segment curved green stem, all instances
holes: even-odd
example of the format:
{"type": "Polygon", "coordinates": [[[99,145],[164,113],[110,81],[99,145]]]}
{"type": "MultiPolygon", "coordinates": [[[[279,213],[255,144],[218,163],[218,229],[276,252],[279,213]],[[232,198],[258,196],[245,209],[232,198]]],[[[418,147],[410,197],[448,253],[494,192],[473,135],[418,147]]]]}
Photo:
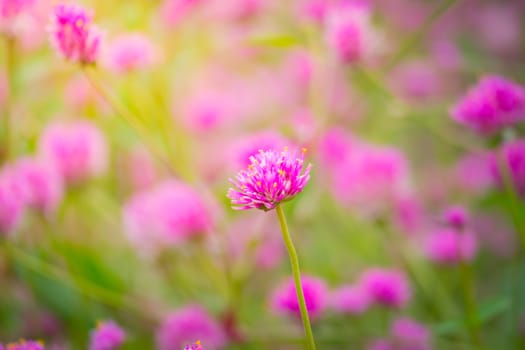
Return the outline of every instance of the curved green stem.
{"type": "Polygon", "coordinates": [[[304,296],[302,287],[299,263],[299,260],[289,232],[284,212],[280,204],[274,209],[276,209],[280,224],[284,241],[289,255],[293,276],[297,294],[303,327],[305,332],[307,349],[312,350],[316,349],[315,343],[304,296]]]}

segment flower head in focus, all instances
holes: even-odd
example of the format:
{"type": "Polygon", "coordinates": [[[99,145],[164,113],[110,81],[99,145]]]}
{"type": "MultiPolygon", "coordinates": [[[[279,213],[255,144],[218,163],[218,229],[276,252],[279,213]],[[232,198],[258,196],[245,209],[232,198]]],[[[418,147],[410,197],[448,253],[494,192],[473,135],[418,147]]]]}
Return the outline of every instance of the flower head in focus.
{"type": "Polygon", "coordinates": [[[489,134],[497,132],[503,128],[525,120],[525,87],[517,84],[502,77],[493,75],[489,75],[484,77],[473,87],[466,94],[453,108],[451,112],[452,118],[456,121],[468,127],[481,134],[489,134]]]}
{"type": "Polygon", "coordinates": [[[91,350],[114,350],[121,346],[125,339],[125,333],[115,322],[111,321],[104,322],[100,322],[97,326],[95,330],[91,333],[91,340],[89,348],[91,350]]]}
{"type": "Polygon", "coordinates": [[[290,200],[300,193],[309,181],[310,175],[311,163],[305,167],[304,161],[305,149],[301,152],[290,152],[285,148],[281,153],[273,150],[260,150],[258,154],[250,157],[250,164],[247,169],[239,172],[234,180],[230,180],[234,187],[229,189],[228,196],[231,200],[233,205],[235,205],[234,209],[242,210],[254,208],[267,211],[273,209],[281,203],[290,200]]]}
{"type": "Polygon", "coordinates": [[[59,4],[54,9],[50,31],[50,39],[53,46],[58,53],[67,60],[84,65],[95,63],[98,57],[102,40],[102,33],[98,28],[92,24],[92,14],[83,8],[77,5],[69,4],[59,4]]]}

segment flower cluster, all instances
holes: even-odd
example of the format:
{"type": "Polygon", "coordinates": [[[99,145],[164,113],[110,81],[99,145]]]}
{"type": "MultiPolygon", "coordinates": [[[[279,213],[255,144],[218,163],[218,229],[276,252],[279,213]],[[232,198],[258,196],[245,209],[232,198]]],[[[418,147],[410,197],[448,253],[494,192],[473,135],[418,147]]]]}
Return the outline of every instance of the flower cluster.
{"type": "Polygon", "coordinates": [[[228,196],[231,199],[235,209],[241,210],[255,208],[267,211],[273,209],[281,203],[290,200],[303,191],[310,177],[309,173],[311,168],[310,164],[305,167],[304,161],[305,149],[300,153],[290,151],[286,149],[281,152],[270,150],[260,150],[258,154],[250,157],[250,164],[247,170],[243,170],[236,176],[235,180],[229,179],[235,187],[229,189],[228,196]]]}

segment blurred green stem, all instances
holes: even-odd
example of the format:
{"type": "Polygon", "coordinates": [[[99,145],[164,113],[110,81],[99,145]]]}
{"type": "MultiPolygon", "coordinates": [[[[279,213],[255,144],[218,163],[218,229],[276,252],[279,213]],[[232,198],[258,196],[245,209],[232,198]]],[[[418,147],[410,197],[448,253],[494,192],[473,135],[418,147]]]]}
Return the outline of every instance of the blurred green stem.
{"type": "Polygon", "coordinates": [[[473,347],[478,350],[482,350],[484,349],[481,342],[479,326],[480,325],[479,312],[477,306],[475,294],[473,277],[472,272],[472,268],[470,264],[465,262],[461,262],[460,267],[462,288],[466,318],[467,326],[473,347]]]}
{"type": "Polygon", "coordinates": [[[281,205],[275,207],[280,223],[283,239],[289,255],[294,281],[296,289],[303,326],[305,332],[307,349],[312,350],[316,349],[314,338],[307,309],[301,281],[299,261],[294,245],[289,232],[285,215],[281,205]]]}
{"type": "Polygon", "coordinates": [[[6,75],[7,85],[4,109],[4,118],[3,122],[4,130],[4,143],[2,155],[2,161],[5,162],[9,159],[10,153],[11,131],[11,114],[15,87],[15,83],[14,85],[16,70],[16,42],[14,38],[10,36],[5,36],[6,50],[6,75]]]}

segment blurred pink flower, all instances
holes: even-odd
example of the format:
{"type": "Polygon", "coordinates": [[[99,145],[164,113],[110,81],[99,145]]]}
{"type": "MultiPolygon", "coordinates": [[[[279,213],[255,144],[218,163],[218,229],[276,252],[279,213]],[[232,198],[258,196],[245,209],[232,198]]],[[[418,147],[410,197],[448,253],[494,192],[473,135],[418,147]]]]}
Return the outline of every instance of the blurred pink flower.
{"type": "Polygon", "coordinates": [[[46,127],[40,137],[39,144],[39,152],[44,160],[54,165],[66,182],[70,183],[74,183],[82,181],[94,176],[98,176],[102,174],[106,171],[108,164],[108,151],[106,142],[103,133],[91,122],[84,120],[71,122],[53,122],[46,127]]]}
{"type": "Polygon", "coordinates": [[[123,221],[127,237],[138,250],[147,255],[153,255],[160,249],[180,244],[189,239],[207,234],[212,227],[213,221],[209,206],[193,188],[181,182],[174,180],[168,180],[150,189],[138,193],[128,200],[123,209],[123,221]]]}
{"type": "MultiPolygon", "coordinates": [[[[329,298],[328,289],[324,280],[316,277],[303,275],[301,278],[301,282],[302,286],[307,310],[311,318],[317,318],[324,312],[328,305],[329,298]]],[[[300,319],[300,311],[295,284],[293,278],[289,278],[280,286],[274,291],[271,297],[271,307],[275,312],[292,316],[300,319]]]]}
{"type": "Polygon", "coordinates": [[[425,245],[425,251],[428,259],[438,264],[448,265],[452,265],[473,260],[476,254],[478,245],[476,236],[471,231],[465,231],[461,232],[451,228],[443,228],[433,232],[426,237],[425,245]]]}
{"type": "Polygon", "coordinates": [[[224,348],[227,342],[227,338],[221,327],[201,306],[195,305],[191,305],[182,308],[167,315],[157,332],[156,338],[157,342],[157,346],[159,350],[178,350],[183,349],[186,344],[193,343],[196,339],[200,340],[204,349],[209,350],[219,350],[224,348]]]}
{"type": "Polygon", "coordinates": [[[72,4],[59,4],[54,9],[50,31],[50,37],[51,43],[57,52],[65,59],[77,63],[84,64],[92,64],[96,62],[98,57],[102,41],[102,33],[96,26],[92,24],[92,14],[82,7],[72,4]]]}
{"type": "Polygon", "coordinates": [[[16,176],[20,192],[26,204],[46,214],[52,214],[55,212],[63,198],[63,185],[62,178],[53,165],[36,158],[20,158],[13,166],[13,171],[16,176]]]}
{"type": "Polygon", "coordinates": [[[269,2],[268,0],[212,0],[208,5],[208,12],[210,12],[214,19],[222,19],[236,21],[245,21],[255,17],[266,7],[269,2]]]}
{"type": "Polygon", "coordinates": [[[482,194],[488,190],[494,183],[493,175],[491,171],[490,156],[487,152],[480,154],[469,154],[460,159],[456,165],[455,170],[456,177],[455,178],[458,183],[459,189],[465,190],[465,189],[476,194],[482,194]]]}
{"type": "Polygon", "coordinates": [[[96,329],[91,332],[91,338],[89,348],[89,350],[115,350],[120,347],[125,340],[126,336],[124,330],[120,327],[113,321],[105,321],[98,323],[96,329]]]}
{"type": "Polygon", "coordinates": [[[299,15],[309,20],[319,23],[323,23],[326,17],[328,11],[330,7],[330,0],[304,0],[300,1],[299,10],[299,15]]]}
{"type": "Polygon", "coordinates": [[[161,14],[166,23],[171,26],[176,26],[183,20],[196,10],[201,3],[206,2],[203,0],[164,0],[160,10],[161,10],[161,14]]]}
{"type": "Polygon", "coordinates": [[[24,196],[21,192],[17,179],[17,175],[13,170],[11,166],[7,165],[0,170],[0,234],[4,235],[8,235],[18,227],[23,215],[25,204],[24,196]]]}
{"type": "Polygon", "coordinates": [[[158,59],[159,54],[157,49],[148,37],[140,33],[128,33],[117,37],[108,44],[103,52],[103,62],[110,70],[116,73],[126,73],[145,69],[155,64],[158,59]]]}
{"type": "Polygon", "coordinates": [[[400,93],[400,95],[414,103],[423,103],[439,96],[439,94],[442,90],[442,74],[429,62],[420,60],[422,61],[409,61],[405,62],[393,70],[391,79],[393,88],[400,93]]]}
{"type": "Polygon", "coordinates": [[[126,165],[124,169],[125,173],[124,175],[128,180],[134,190],[144,190],[152,186],[158,177],[157,171],[154,160],[147,149],[140,147],[132,150],[128,156],[126,165]]]}
{"type": "Polygon", "coordinates": [[[415,196],[405,196],[397,199],[395,203],[395,215],[394,220],[400,231],[409,234],[416,234],[423,228],[426,223],[426,219],[425,208],[424,208],[421,200],[415,196]]]}
{"type": "Polygon", "coordinates": [[[503,77],[492,75],[486,75],[480,79],[478,83],[469,89],[465,96],[461,98],[451,111],[452,118],[459,123],[466,126],[479,133],[484,134],[489,134],[497,132],[504,128],[525,120],[525,87],[517,84],[503,77]]]}
{"type": "MultiPolygon", "coordinates": [[[[43,342],[39,341],[26,340],[22,339],[15,343],[10,343],[6,344],[5,349],[6,350],[44,350],[44,346],[43,342]]],[[[0,343],[0,349],[2,349],[2,345],[0,343]]]]}
{"type": "Polygon", "coordinates": [[[253,209],[261,209],[265,211],[272,210],[281,203],[292,199],[303,191],[310,178],[310,173],[311,165],[304,164],[305,149],[301,152],[291,152],[286,149],[280,152],[273,150],[260,150],[258,154],[250,157],[250,164],[246,170],[242,170],[236,175],[235,179],[229,179],[233,186],[228,191],[227,195],[231,200],[234,209],[240,210],[253,209]]]}
{"type": "Polygon", "coordinates": [[[396,343],[395,349],[404,350],[429,350],[432,348],[431,343],[430,332],[426,326],[409,318],[402,317],[394,320],[393,324],[391,326],[390,332],[394,339],[395,345],[396,343]]]}
{"type": "Polygon", "coordinates": [[[468,224],[469,220],[469,214],[468,209],[463,206],[459,205],[455,205],[449,207],[444,210],[443,215],[443,219],[446,224],[456,229],[461,230],[468,224]]]}
{"type": "Polygon", "coordinates": [[[368,310],[371,301],[370,296],[361,286],[357,285],[345,285],[340,287],[332,293],[331,298],[331,304],[334,309],[338,312],[348,314],[361,314],[368,310]]]}
{"type": "Polygon", "coordinates": [[[403,273],[397,270],[382,268],[370,268],[362,273],[358,283],[369,295],[373,302],[384,306],[398,308],[405,306],[409,301],[411,297],[411,289],[408,281],[403,273]]]}
{"type": "Polygon", "coordinates": [[[326,16],[326,40],[329,46],[339,60],[344,63],[352,63],[369,59],[373,55],[378,51],[380,44],[380,40],[371,23],[371,15],[369,6],[358,2],[349,2],[335,6],[332,6],[326,16]]]}
{"type": "Polygon", "coordinates": [[[9,35],[15,35],[20,23],[17,23],[21,14],[23,14],[29,11],[36,0],[0,0],[0,31],[9,35]]]}
{"type": "Polygon", "coordinates": [[[259,153],[259,150],[278,149],[282,149],[287,146],[291,146],[291,142],[279,133],[271,130],[266,131],[262,131],[249,135],[243,137],[233,142],[229,149],[229,156],[232,165],[235,169],[247,167],[250,165],[250,157],[255,156],[259,153]]]}
{"type": "Polygon", "coordinates": [[[346,162],[352,155],[357,143],[353,138],[342,129],[338,128],[331,128],[322,137],[319,143],[317,151],[318,151],[319,161],[323,168],[333,171],[338,168],[340,164],[346,162]]]}
{"type": "Polygon", "coordinates": [[[497,153],[491,158],[491,170],[495,183],[503,184],[503,179],[500,166],[506,166],[515,190],[520,196],[525,196],[525,139],[519,139],[505,143],[497,153]]]}
{"type": "Polygon", "coordinates": [[[504,3],[488,3],[481,6],[477,6],[475,12],[473,12],[474,18],[474,33],[480,40],[483,46],[495,54],[511,54],[520,52],[521,45],[523,38],[522,34],[523,14],[521,10],[517,8],[517,4],[512,2],[504,3]]]}

